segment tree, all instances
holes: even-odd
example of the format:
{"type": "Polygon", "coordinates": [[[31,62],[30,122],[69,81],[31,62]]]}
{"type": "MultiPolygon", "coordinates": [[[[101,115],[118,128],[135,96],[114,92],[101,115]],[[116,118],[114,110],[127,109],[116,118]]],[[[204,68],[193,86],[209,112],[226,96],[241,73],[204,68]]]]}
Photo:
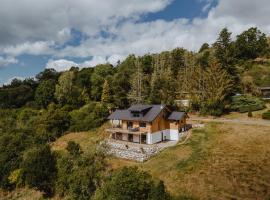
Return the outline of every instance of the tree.
{"type": "Polygon", "coordinates": [[[24,158],[21,164],[21,166],[23,177],[23,181],[27,186],[35,188],[44,192],[48,195],[50,195],[53,193],[54,183],[54,178],[56,174],[56,160],[48,145],[43,145],[41,146],[35,147],[25,152],[24,158]]]}
{"type": "Polygon", "coordinates": [[[205,43],[200,47],[199,52],[200,53],[204,51],[209,49],[210,47],[208,43],[205,43]]]}
{"type": "Polygon", "coordinates": [[[132,78],[131,79],[131,88],[128,97],[130,99],[131,103],[135,103],[139,104],[144,102],[144,98],[142,93],[143,87],[143,75],[141,62],[139,58],[138,57],[135,61],[136,72],[134,73],[132,78]]]}
{"type": "Polygon", "coordinates": [[[267,52],[269,49],[269,47],[266,35],[259,30],[255,27],[253,27],[242,33],[243,34],[238,35],[235,44],[236,50],[236,54],[239,59],[247,60],[248,59],[253,59],[260,56],[264,56],[267,52]]]}
{"type": "Polygon", "coordinates": [[[213,115],[221,115],[223,112],[225,108],[225,101],[227,97],[228,97],[232,90],[233,84],[232,80],[229,75],[221,66],[221,65],[216,62],[212,62],[209,67],[204,73],[204,89],[202,92],[202,96],[203,108],[202,112],[207,113],[213,115]]]}
{"type": "Polygon", "coordinates": [[[17,130],[13,130],[11,135],[8,133],[0,135],[0,187],[3,188],[11,188],[13,184],[11,183],[10,182],[8,178],[11,172],[20,168],[20,164],[22,160],[23,156],[23,152],[32,145],[33,141],[32,133],[28,131],[17,130]]]}
{"type": "Polygon", "coordinates": [[[107,200],[111,199],[118,200],[150,200],[154,199],[158,194],[162,194],[161,198],[164,197],[167,197],[162,199],[166,200],[170,197],[166,192],[164,187],[160,185],[156,185],[152,178],[148,173],[141,171],[136,168],[132,167],[124,167],[124,168],[115,172],[111,177],[111,178],[106,181],[102,187],[98,190],[94,199],[97,200],[107,200]]]}
{"type": "Polygon", "coordinates": [[[64,110],[64,108],[57,108],[57,106],[53,104],[50,104],[47,111],[43,111],[43,112],[36,121],[36,125],[37,133],[46,141],[53,141],[64,134],[64,132],[68,130],[70,125],[70,116],[68,112],[69,111],[64,110]]]}
{"type": "Polygon", "coordinates": [[[64,104],[69,104],[74,105],[78,104],[78,100],[79,94],[80,96],[77,86],[76,88],[74,84],[75,72],[73,71],[66,71],[68,72],[64,72],[59,78],[57,86],[56,84],[55,92],[55,96],[59,103],[64,104]]]}
{"type": "Polygon", "coordinates": [[[37,78],[38,82],[40,82],[48,80],[52,80],[57,81],[60,75],[61,74],[54,69],[45,69],[44,71],[39,73],[39,74],[36,75],[36,80],[37,78]]]}
{"type": "Polygon", "coordinates": [[[44,108],[46,108],[49,104],[49,103],[53,102],[54,98],[55,86],[55,81],[53,80],[44,80],[46,81],[42,81],[38,86],[35,92],[35,100],[38,105],[44,108]]]}
{"type": "Polygon", "coordinates": [[[107,79],[104,81],[102,93],[101,100],[103,103],[109,103],[111,100],[110,93],[110,89],[107,79]]]}
{"type": "Polygon", "coordinates": [[[177,77],[180,70],[183,70],[185,63],[185,59],[184,54],[185,56],[185,50],[182,48],[177,48],[172,51],[171,52],[171,70],[174,78],[176,78],[177,77]]]}
{"type": "Polygon", "coordinates": [[[96,66],[93,73],[92,72],[91,81],[91,96],[95,101],[99,101],[101,100],[102,92],[102,87],[106,79],[110,79],[114,72],[113,70],[113,66],[109,64],[103,64],[105,65],[100,65],[96,66]]]}
{"type": "Polygon", "coordinates": [[[237,74],[236,69],[234,63],[234,47],[233,43],[231,39],[231,32],[229,32],[227,28],[224,28],[220,33],[218,38],[214,45],[213,44],[215,51],[215,56],[220,64],[221,67],[226,70],[229,75],[237,82],[237,74]]]}
{"type": "Polygon", "coordinates": [[[129,55],[125,60],[116,67],[116,73],[113,75],[112,80],[112,85],[111,83],[112,89],[113,101],[115,105],[116,106],[120,108],[125,108],[130,105],[129,104],[128,94],[129,94],[131,87],[131,85],[130,80],[135,71],[135,61],[136,59],[134,55],[129,55]]]}
{"type": "Polygon", "coordinates": [[[57,167],[58,171],[56,188],[58,193],[62,196],[68,197],[68,199],[89,200],[93,195],[96,189],[100,185],[102,174],[106,168],[107,164],[106,164],[104,155],[96,150],[95,154],[88,155],[80,154],[76,156],[70,154],[61,156],[57,162],[57,167]]]}

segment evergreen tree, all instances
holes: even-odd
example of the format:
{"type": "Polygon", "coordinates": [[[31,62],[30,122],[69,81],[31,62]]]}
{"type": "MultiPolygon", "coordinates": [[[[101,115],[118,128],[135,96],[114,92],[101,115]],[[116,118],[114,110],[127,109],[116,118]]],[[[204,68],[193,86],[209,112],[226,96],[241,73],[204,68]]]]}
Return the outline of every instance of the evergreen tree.
{"type": "Polygon", "coordinates": [[[215,55],[222,68],[226,70],[231,76],[235,77],[236,75],[236,71],[234,65],[234,48],[233,43],[231,37],[232,32],[229,32],[227,28],[224,28],[220,33],[218,38],[216,42],[214,43],[215,55]]]}
{"type": "Polygon", "coordinates": [[[131,89],[128,96],[131,102],[131,103],[135,103],[139,104],[144,102],[144,98],[142,92],[143,94],[143,76],[144,76],[142,71],[142,67],[141,63],[140,58],[137,58],[135,61],[135,70],[136,70],[134,75],[131,80],[131,89]]]}
{"type": "Polygon", "coordinates": [[[104,81],[102,93],[101,100],[103,103],[109,103],[111,100],[110,95],[110,91],[109,84],[107,80],[107,79],[104,81]]]}
{"type": "Polygon", "coordinates": [[[204,89],[202,92],[202,103],[203,108],[202,112],[207,113],[213,115],[221,115],[225,109],[226,105],[225,101],[231,92],[232,90],[233,84],[232,79],[231,79],[229,74],[221,67],[221,65],[216,62],[214,62],[210,64],[210,65],[204,73],[204,89]]]}

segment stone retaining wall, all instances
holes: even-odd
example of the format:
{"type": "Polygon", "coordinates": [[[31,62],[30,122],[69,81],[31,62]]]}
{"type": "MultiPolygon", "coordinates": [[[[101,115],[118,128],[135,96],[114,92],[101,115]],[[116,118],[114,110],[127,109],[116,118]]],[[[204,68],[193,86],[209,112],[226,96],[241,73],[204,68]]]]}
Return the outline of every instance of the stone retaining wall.
{"type": "Polygon", "coordinates": [[[124,158],[124,159],[137,160],[135,161],[143,162],[159,152],[163,149],[166,148],[156,145],[148,145],[150,146],[142,145],[143,146],[137,145],[127,144],[110,141],[107,141],[108,151],[108,153],[117,157],[124,158]]]}

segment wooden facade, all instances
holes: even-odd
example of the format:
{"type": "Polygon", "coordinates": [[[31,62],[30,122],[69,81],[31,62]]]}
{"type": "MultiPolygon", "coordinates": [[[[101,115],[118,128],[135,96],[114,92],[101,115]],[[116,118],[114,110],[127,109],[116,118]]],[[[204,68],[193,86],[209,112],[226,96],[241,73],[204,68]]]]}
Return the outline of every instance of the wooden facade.
{"type": "MultiPolygon", "coordinates": [[[[111,138],[118,140],[140,143],[147,143],[147,139],[150,145],[151,144],[158,142],[157,140],[161,141],[165,140],[169,138],[179,138],[179,133],[185,130],[186,124],[186,120],[187,114],[182,113],[181,117],[176,117],[168,118],[172,112],[168,112],[167,108],[163,108],[151,121],[147,121],[132,119],[128,119],[130,120],[124,119],[114,120],[115,118],[110,119],[114,127],[106,130],[110,133],[111,138]],[[117,123],[112,122],[117,120],[117,123]],[[170,134],[174,135],[171,137],[170,134]]],[[[180,112],[175,112],[178,113],[180,112]]]]}

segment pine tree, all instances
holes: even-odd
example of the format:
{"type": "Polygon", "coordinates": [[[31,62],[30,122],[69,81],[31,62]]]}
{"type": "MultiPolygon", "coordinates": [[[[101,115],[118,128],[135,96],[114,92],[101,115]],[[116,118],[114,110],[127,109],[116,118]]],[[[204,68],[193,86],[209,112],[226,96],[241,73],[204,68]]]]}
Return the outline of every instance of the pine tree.
{"type": "Polygon", "coordinates": [[[215,56],[223,69],[225,69],[235,82],[236,83],[238,82],[236,69],[234,65],[234,56],[235,52],[234,51],[234,46],[231,37],[232,32],[229,32],[227,28],[224,28],[220,33],[218,38],[216,42],[214,44],[215,52],[215,56]]]}
{"type": "Polygon", "coordinates": [[[142,71],[142,68],[140,60],[139,59],[141,58],[137,58],[135,61],[135,66],[136,70],[134,75],[131,80],[131,89],[129,93],[128,98],[130,99],[131,103],[134,103],[139,104],[144,102],[143,89],[143,81],[144,75],[142,71]]]}
{"type": "Polygon", "coordinates": [[[110,98],[110,88],[107,80],[105,80],[103,86],[102,94],[101,99],[102,102],[105,103],[109,103],[111,99],[110,98]]]}
{"type": "Polygon", "coordinates": [[[205,77],[204,82],[204,90],[202,91],[201,98],[203,102],[203,112],[214,115],[219,115],[223,113],[225,106],[226,108],[225,101],[231,92],[233,87],[233,82],[229,74],[221,67],[219,63],[215,62],[214,62],[210,64],[209,68],[205,71],[203,76],[205,77]]]}

